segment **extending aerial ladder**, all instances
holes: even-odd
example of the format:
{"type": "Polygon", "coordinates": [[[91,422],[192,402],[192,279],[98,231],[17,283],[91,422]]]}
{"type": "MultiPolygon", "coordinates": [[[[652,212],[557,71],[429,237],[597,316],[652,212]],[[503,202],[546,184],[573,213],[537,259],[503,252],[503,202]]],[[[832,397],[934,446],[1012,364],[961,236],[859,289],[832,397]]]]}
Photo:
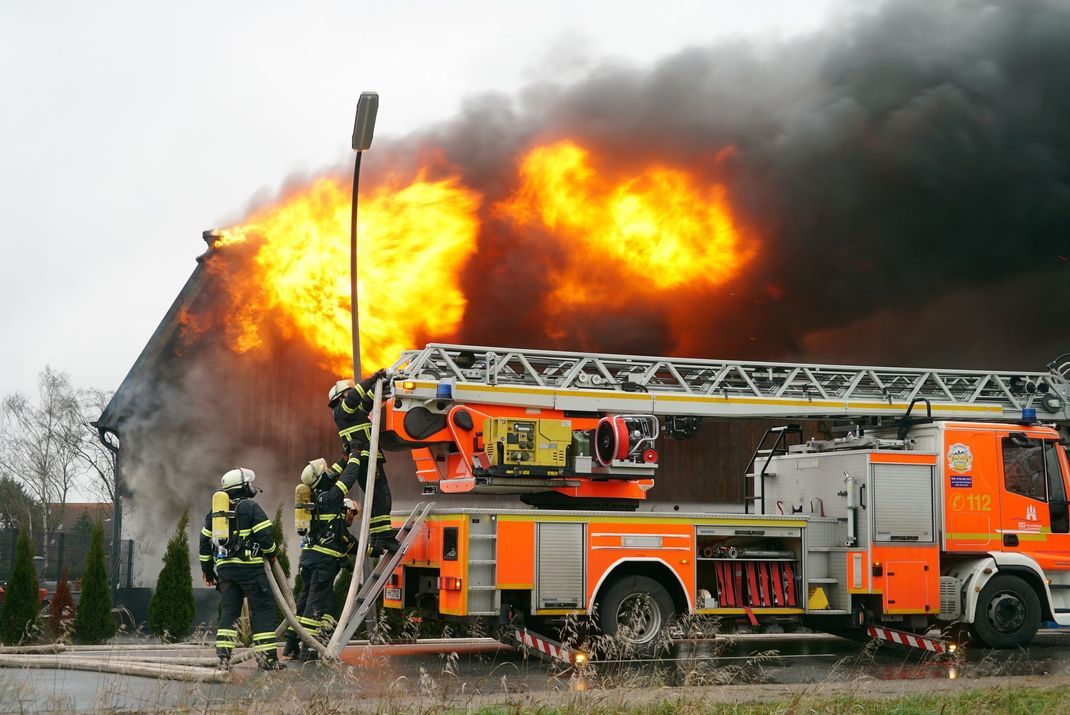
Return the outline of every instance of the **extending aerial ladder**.
{"type": "Polygon", "coordinates": [[[1034,419],[1063,424],[1070,423],[1070,353],[1037,371],[994,371],[712,360],[434,344],[405,353],[393,364],[393,399],[387,404],[383,428],[386,447],[412,449],[418,477],[427,491],[532,494],[550,490],[571,498],[571,503],[641,500],[651,486],[657,455],[652,447],[663,426],[669,438],[693,437],[703,419],[902,419],[916,408],[932,418],[998,422],[1034,419]],[[492,439],[525,443],[526,434],[487,434],[496,419],[523,421],[530,418],[538,424],[519,425],[525,429],[542,429],[550,419],[569,424],[537,444],[570,442],[563,457],[559,448],[549,463],[534,450],[515,450],[498,460],[486,444],[492,439]],[[584,441],[569,440],[572,434],[589,431],[592,443],[590,468],[582,457],[584,441]]]}

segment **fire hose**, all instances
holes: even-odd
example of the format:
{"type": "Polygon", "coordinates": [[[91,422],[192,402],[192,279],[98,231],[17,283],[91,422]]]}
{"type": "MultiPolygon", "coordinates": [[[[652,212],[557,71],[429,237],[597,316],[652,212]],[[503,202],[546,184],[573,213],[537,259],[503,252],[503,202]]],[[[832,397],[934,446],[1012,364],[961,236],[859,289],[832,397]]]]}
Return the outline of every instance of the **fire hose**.
{"type": "Polygon", "coordinates": [[[264,570],[278,606],[284,615],[286,623],[290,625],[305,644],[317,651],[321,658],[330,658],[324,645],[308,632],[298,621],[290,604],[292,600],[292,594],[288,594],[290,598],[286,598],[276,579],[273,568],[277,570],[283,583],[287,583],[283,572],[276,560],[266,560],[264,564],[264,570]]]}
{"type": "Polygon", "coordinates": [[[64,669],[112,673],[198,682],[230,682],[229,672],[209,668],[163,663],[132,662],[119,659],[99,659],[66,655],[20,655],[16,656],[0,655],[0,667],[64,669]]]}

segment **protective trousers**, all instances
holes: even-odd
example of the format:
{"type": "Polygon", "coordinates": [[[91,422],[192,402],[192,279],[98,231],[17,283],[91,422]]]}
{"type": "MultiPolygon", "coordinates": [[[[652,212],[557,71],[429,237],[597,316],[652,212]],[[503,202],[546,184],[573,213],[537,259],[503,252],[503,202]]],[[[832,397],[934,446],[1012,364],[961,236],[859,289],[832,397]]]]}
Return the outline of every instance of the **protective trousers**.
{"type": "MultiPolygon", "coordinates": [[[[369,524],[369,534],[373,542],[376,538],[393,537],[395,532],[391,525],[392,498],[382,461],[378,459],[369,524]]],[[[367,456],[362,456],[362,465],[357,480],[362,491],[366,491],[367,474],[364,466],[367,456]]]]}
{"type": "MultiPolygon", "coordinates": [[[[336,621],[331,613],[335,606],[334,581],[340,569],[340,561],[335,558],[326,557],[316,559],[311,563],[300,567],[302,586],[296,602],[296,615],[299,623],[314,637],[333,629],[336,621]]],[[[298,638],[293,629],[289,628],[286,634],[287,641],[296,645],[298,638]]]]}
{"type": "Polygon", "coordinates": [[[275,604],[266,576],[261,567],[220,567],[217,573],[217,586],[220,596],[220,614],[216,637],[217,651],[229,658],[232,651],[238,644],[238,632],[233,626],[241,614],[243,600],[248,598],[254,651],[259,659],[276,660],[275,629],[275,604]]]}

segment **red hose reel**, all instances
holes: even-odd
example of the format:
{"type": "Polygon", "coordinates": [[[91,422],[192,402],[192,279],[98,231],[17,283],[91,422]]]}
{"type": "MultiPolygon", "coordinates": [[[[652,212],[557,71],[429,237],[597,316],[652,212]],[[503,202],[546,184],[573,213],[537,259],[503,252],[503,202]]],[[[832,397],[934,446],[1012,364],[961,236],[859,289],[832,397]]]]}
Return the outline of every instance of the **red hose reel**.
{"type": "Polygon", "coordinates": [[[644,415],[618,415],[604,417],[598,423],[595,431],[594,448],[594,455],[598,464],[604,467],[614,466],[614,462],[627,461],[649,464],[656,464],[658,456],[657,451],[651,446],[658,433],[658,424],[655,417],[644,415]]]}

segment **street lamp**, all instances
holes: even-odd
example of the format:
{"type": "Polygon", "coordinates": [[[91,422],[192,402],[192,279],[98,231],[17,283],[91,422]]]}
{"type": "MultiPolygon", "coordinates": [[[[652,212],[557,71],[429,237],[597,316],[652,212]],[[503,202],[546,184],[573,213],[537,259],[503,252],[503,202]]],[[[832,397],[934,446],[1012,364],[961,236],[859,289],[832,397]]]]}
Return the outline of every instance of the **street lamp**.
{"type": "Polygon", "coordinates": [[[353,366],[353,376],[358,382],[361,378],[358,299],[357,290],[357,215],[359,180],[362,153],[371,147],[378,106],[378,94],[374,92],[363,92],[358,100],[352,138],[352,149],[356,152],[352,188],[351,213],[351,303],[353,366]]]}

